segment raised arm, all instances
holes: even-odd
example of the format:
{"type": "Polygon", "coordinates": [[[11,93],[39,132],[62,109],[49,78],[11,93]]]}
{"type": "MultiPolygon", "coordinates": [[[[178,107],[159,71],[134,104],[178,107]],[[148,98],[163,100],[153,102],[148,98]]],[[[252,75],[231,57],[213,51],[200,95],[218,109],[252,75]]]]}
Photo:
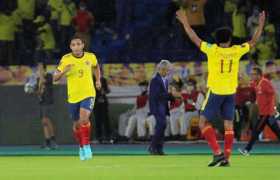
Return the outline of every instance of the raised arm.
{"type": "Polygon", "coordinates": [[[189,23],[185,12],[183,9],[176,11],[176,17],[182,24],[185,30],[185,31],[193,43],[199,48],[200,48],[202,40],[198,37],[198,35],[194,32],[189,23]]]}
{"type": "Polygon", "coordinates": [[[259,39],[263,31],[264,26],[265,22],[265,11],[262,11],[259,15],[259,24],[256,31],[253,36],[252,39],[248,42],[250,46],[250,48],[254,47],[259,39]]]}

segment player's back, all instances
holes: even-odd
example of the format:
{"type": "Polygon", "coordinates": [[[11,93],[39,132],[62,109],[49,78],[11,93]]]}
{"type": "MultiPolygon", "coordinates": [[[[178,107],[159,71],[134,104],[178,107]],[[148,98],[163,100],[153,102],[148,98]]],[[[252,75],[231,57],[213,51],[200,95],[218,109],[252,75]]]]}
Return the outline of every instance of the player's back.
{"type": "Polygon", "coordinates": [[[201,50],[207,55],[208,61],[208,82],[207,84],[213,93],[222,95],[235,94],[238,83],[239,62],[242,56],[249,51],[249,44],[247,43],[240,45],[236,45],[226,48],[220,47],[216,44],[210,44],[202,41],[201,50]]]}

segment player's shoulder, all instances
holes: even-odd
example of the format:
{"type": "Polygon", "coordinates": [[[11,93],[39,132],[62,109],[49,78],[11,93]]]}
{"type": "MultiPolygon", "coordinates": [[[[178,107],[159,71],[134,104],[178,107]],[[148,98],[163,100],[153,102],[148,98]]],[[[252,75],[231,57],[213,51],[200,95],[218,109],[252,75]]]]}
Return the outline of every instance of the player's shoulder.
{"type": "Polygon", "coordinates": [[[247,42],[242,44],[236,45],[231,46],[231,48],[236,49],[245,48],[249,47],[249,43],[247,42]]]}
{"type": "Polygon", "coordinates": [[[72,58],[72,54],[70,53],[68,53],[62,56],[62,60],[68,59],[72,58]]]}
{"type": "Polygon", "coordinates": [[[96,57],[95,53],[91,52],[84,52],[85,54],[85,56],[90,57],[96,58],[96,57]]]}

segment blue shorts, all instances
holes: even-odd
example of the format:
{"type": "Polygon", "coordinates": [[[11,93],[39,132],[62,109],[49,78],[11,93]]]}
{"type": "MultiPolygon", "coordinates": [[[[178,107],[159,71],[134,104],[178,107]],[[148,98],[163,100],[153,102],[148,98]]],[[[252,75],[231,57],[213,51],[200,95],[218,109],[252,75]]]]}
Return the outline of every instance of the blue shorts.
{"type": "Polygon", "coordinates": [[[80,109],[83,108],[88,110],[91,111],[93,110],[95,98],[94,97],[90,97],[88,98],[87,98],[77,103],[69,103],[69,106],[70,116],[73,121],[75,121],[79,120],[80,116],[80,109]]]}
{"type": "Polygon", "coordinates": [[[218,117],[220,117],[224,120],[232,120],[234,119],[235,107],[235,94],[229,95],[220,95],[214,94],[209,90],[207,94],[206,98],[202,106],[202,111],[201,115],[202,115],[209,121],[217,120],[218,117]]]}

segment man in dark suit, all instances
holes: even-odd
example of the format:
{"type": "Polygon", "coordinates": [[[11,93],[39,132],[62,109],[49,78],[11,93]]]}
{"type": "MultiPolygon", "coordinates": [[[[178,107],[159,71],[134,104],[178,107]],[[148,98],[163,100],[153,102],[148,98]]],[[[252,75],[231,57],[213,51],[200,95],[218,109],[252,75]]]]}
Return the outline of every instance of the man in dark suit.
{"type": "Polygon", "coordinates": [[[168,84],[167,75],[169,71],[171,64],[168,60],[162,60],[158,65],[158,71],[154,77],[152,79],[150,83],[149,96],[149,101],[150,113],[154,116],[156,120],[155,133],[152,139],[149,149],[150,154],[157,155],[164,155],[163,148],[164,138],[164,134],[166,126],[166,116],[169,115],[168,101],[172,98],[171,97],[168,92],[168,84]]]}

